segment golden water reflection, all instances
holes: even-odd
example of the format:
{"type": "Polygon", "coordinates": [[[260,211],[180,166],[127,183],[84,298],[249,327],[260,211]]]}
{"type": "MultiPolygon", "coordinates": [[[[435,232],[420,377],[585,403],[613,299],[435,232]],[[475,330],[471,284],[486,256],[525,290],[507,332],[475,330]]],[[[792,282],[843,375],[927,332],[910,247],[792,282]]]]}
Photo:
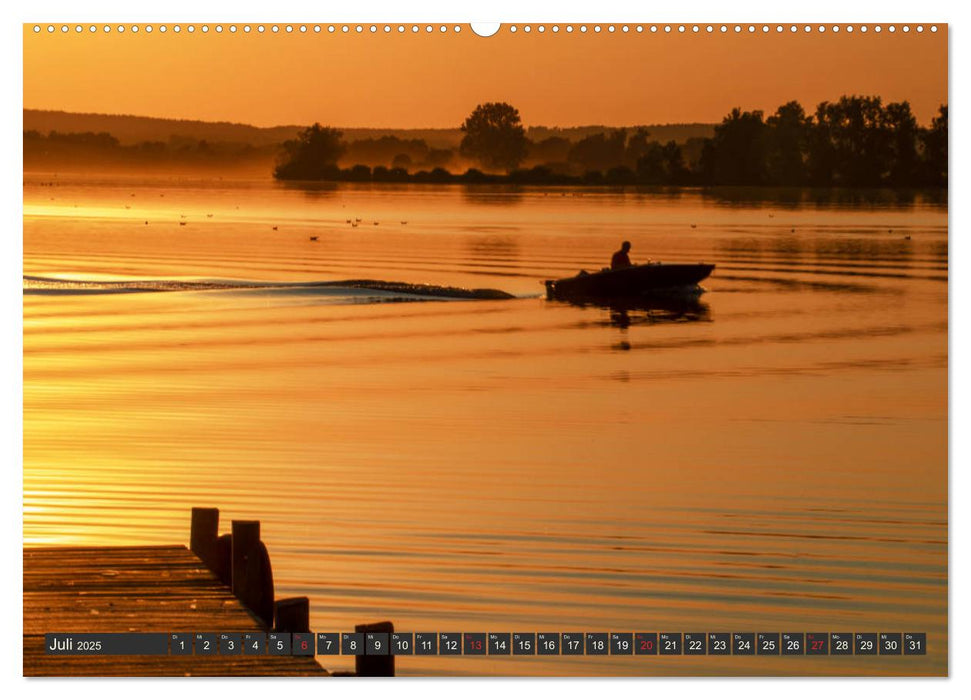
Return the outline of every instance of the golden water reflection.
{"type": "Polygon", "coordinates": [[[400,673],[593,674],[945,673],[947,653],[947,213],[935,203],[812,206],[723,204],[697,194],[672,197],[614,193],[554,199],[526,189],[501,208],[452,188],[343,188],[321,200],[284,187],[127,182],[64,183],[52,205],[28,183],[25,189],[24,275],[79,279],[305,281],[367,278],[502,289],[521,296],[511,301],[371,303],[294,291],[230,290],[87,294],[28,291],[24,297],[24,536],[26,544],[185,543],[190,506],[217,505],[225,518],[259,518],[273,560],[279,595],[309,595],[315,630],[343,630],[364,621],[390,618],[401,631],[470,631],[711,629],[927,631],[930,654],[903,659],[624,659],[409,659],[398,663],[400,673]],[[549,302],[541,297],[543,279],[597,266],[621,238],[633,240],[635,257],[717,263],[707,293],[693,310],[614,309],[549,302]],[[351,215],[382,221],[363,234],[344,225],[351,215]]]}

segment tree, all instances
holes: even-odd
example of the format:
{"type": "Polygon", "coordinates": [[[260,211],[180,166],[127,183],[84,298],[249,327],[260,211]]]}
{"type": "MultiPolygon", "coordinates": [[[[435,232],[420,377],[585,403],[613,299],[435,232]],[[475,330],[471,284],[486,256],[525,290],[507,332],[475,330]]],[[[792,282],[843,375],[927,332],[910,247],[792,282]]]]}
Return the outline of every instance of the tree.
{"type": "Polygon", "coordinates": [[[493,170],[511,170],[518,166],[526,157],[528,144],[518,111],[506,102],[479,104],[461,126],[461,130],[465,133],[460,146],[460,153],[464,156],[479,162],[483,167],[493,170]]]}
{"type": "Polygon", "coordinates": [[[342,172],[343,179],[359,182],[365,182],[370,180],[372,175],[370,166],[360,164],[356,164],[349,169],[342,172]]]}
{"type": "Polygon", "coordinates": [[[701,166],[707,180],[713,184],[726,185],[760,185],[766,182],[765,162],[766,138],[766,128],[761,111],[743,112],[738,108],[734,108],[714,130],[714,135],[705,146],[702,153],[701,166]]]}
{"type": "Polygon", "coordinates": [[[615,185],[628,185],[636,183],[636,177],[634,171],[625,165],[619,165],[608,169],[605,175],[604,180],[606,184],[615,185]]]}
{"type": "Polygon", "coordinates": [[[645,153],[638,160],[636,165],[638,180],[644,184],[657,185],[674,185],[683,183],[687,174],[680,147],[673,140],[663,145],[656,141],[648,143],[645,153]]]}
{"type": "Polygon", "coordinates": [[[930,128],[923,130],[921,134],[924,181],[928,184],[947,187],[948,177],[948,105],[941,105],[937,116],[932,120],[930,128]]]}
{"type": "Polygon", "coordinates": [[[884,126],[888,130],[889,160],[888,184],[892,186],[912,186],[918,183],[919,179],[918,137],[919,129],[916,119],[912,113],[908,101],[888,104],[885,111],[884,126]]]}
{"type": "Polygon", "coordinates": [[[433,168],[437,167],[441,168],[449,165],[453,159],[453,151],[449,149],[440,149],[432,148],[428,150],[425,161],[425,165],[433,168]]]}
{"type": "Polygon", "coordinates": [[[854,186],[878,186],[883,183],[891,168],[890,132],[886,124],[886,114],[879,97],[855,96],[842,96],[836,103],[824,102],[817,107],[812,147],[812,172],[815,183],[823,185],[854,186]]]}
{"type": "Polygon", "coordinates": [[[568,154],[568,161],[576,166],[582,171],[596,170],[601,171],[623,164],[625,160],[625,150],[627,139],[627,133],[625,129],[615,129],[607,133],[603,132],[594,134],[582,139],[573,145],[568,154]]]}
{"type": "Polygon", "coordinates": [[[571,142],[563,137],[556,136],[552,136],[539,141],[530,141],[528,144],[528,159],[533,162],[540,163],[560,163],[566,161],[571,146],[571,142]]]}
{"type": "Polygon", "coordinates": [[[405,154],[414,162],[421,162],[425,160],[429,151],[427,143],[421,139],[402,139],[392,135],[386,135],[378,138],[368,138],[355,140],[348,143],[346,152],[342,155],[342,160],[351,164],[386,165],[393,162],[394,157],[400,154],[405,154]]]}
{"type": "Polygon", "coordinates": [[[636,168],[638,161],[647,154],[654,142],[648,140],[650,133],[645,127],[636,127],[634,131],[627,139],[625,150],[624,160],[626,165],[636,168]]]}
{"type": "Polygon", "coordinates": [[[412,166],[412,159],[410,155],[406,153],[400,153],[395,155],[392,161],[392,168],[399,168],[406,170],[412,166]]]}
{"type": "Polygon", "coordinates": [[[776,112],[765,121],[768,127],[766,143],[766,173],[768,182],[780,185],[802,185],[807,178],[806,165],[812,126],[812,118],[806,115],[802,106],[797,101],[791,101],[777,108],[776,112]]]}
{"type": "Polygon", "coordinates": [[[273,174],[277,179],[292,180],[321,180],[335,177],[338,172],[337,162],[347,146],[341,141],[342,133],[338,130],[315,123],[310,127],[301,131],[295,139],[284,142],[282,156],[273,174]]]}

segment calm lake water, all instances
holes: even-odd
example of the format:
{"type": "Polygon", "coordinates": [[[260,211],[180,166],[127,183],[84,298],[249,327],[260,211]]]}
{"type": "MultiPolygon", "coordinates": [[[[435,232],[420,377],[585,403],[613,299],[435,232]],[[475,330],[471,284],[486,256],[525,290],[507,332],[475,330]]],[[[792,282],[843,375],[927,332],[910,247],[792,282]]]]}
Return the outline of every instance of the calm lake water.
{"type": "MultiPolygon", "coordinates": [[[[541,188],[518,191],[424,186],[322,188],[308,191],[264,182],[26,176],[24,190],[24,544],[187,543],[190,506],[218,506],[226,528],[231,518],[261,519],[279,596],[309,595],[315,631],[348,631],[356,623],[391,619],[400,631],[927,631],[927,657],[745,658],[399,658],[398,674],[942,674],[947,672],[947,206],[927,201],[747,201],[737,196],[541,188]],[[545,301],[540,281],[602,266],[624,238],[633,242],[632,258],[717,263],[700,304],[684,313],[661,309],[626,312],[545,301]],[[518,296],[514,300],[382,303],[395,295],[295,286],[247,288],[251,283],[363,279],[503,289],[518,296]]],[[[328,669],[354,666],[339,657],[320,659],[328,669]]]]}

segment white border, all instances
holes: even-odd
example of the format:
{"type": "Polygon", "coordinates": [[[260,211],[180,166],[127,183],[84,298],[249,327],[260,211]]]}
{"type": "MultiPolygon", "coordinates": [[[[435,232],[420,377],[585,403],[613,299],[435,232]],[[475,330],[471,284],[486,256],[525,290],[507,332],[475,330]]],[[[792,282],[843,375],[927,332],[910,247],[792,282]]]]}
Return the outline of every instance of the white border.
{"type": "MultiPolygon", "coordinates": [[[[539,679],[476,681],[437,679],[377,681],[358,679],[161,681],[152,679],[28,681],[21,678],[22,522],[22,284],[22,201],[21,102],[12,99],[5,105],[2,145],[4,227],[2,231],[0,318],[3,366],[0,441],[4,451],[3,561],[8,563],[2,582],[8,622],[0,640],[5,685],[14,696],[66,699],[92,694],[136,695],[143,700],[214,696],[226,692],[238,700],[280,693],[348,696],[375,693],[424,698],[433,693],[465,698],[492,698],[498,693],[555,693],[563,698],[584,697],[604,692],[629,697],[636,694],[714,695],[718,697],[784,697],[788,700],[867,694],[909,699],[929,693],[945,697],[968,696],[970,671],[960,663],[971,645],[962,638],[971,628],[959,585],[967,582],[967,522],[960,507],[967,505],[962,468],[968,468],[965,449],[967,380],[961,361],[953,364],[950,396],[952,428],[951,469],[950,680],[846,679],[842,680],[682,679],[539,679]]],[[[783,2],[713,2],[652,4],[615,0],[564,1],[553,3],[495,0],[471,8],[465,3],[441,0],[406,3],[389,0],[338,4],[276,0],[269,4],[204,3],[182,0],[151,3],[49,0],[45,4],[3,8],[3,96],[22,95],[22,22],[211,22],[215,20],[230,22],[442,22],[466,24],[470,21],[539,22],[750,23],[798,22],[803,23],[950,23],[951,116],[958,116],[958,126],[951,130],[951,192],[959,192],[970,158],[962,136],[969,123],[961,118],[968,71],[960,36],[966,25],[956,3],[928,0],[904,2],[884,0],[864,8],[838,0],[822,0],[797,6],[783,2]]],[[[951,275],[951,358],[958,358],[957,348],[968,348],[964,310],[971,301],[961,275],[951,275]]],[[[959,197],[950,202],[950,269],[966,268],[967,246],[962,241],[963,206],[959,197]]]]}

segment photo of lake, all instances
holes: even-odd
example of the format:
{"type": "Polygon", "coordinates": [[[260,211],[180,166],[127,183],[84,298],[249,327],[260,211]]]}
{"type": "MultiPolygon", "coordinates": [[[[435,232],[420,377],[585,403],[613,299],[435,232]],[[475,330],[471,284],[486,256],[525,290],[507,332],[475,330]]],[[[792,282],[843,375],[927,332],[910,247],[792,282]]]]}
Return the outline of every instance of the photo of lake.
{"type": "MultiPolygon", "coordinates": [[[[136,36],[35,33],[26,25],[23,216],[23,499],[25,675],[44,674],[44,655],[27,657],[48,632],[207,632],[191,616],[216,589],[213,574],[160,568],[134,585],[129,603],[179,608],[179,624],[139,620],[105,592],[126,571],[109,559],[122,550],[148,561],[159,548],[188,545],[191,509],[219,508],[224,533],[232,520],[255,521],[273,566],[269,599],[306,598],[313,632],[351,632],[356,625],[388,620],[401,632],[926,632],[925,655],[403,656],[394,661],[395,676],[946,676],[948,672],[948,228],[946,36],[867,37],[889,60],[944,69],[929,85],[918,70],[874,77],[863,97],[822,66],[803,68],[806,88],[778,89],[739,77],[736,92],[667,112],[625,101],[621,75],[640,75],[622,56],[685,51],[703,36],[636,49],[634,24],[600,60],[619,69],[615,87],[577,84],[571,100],[536,91],[546,63],[521,80],[475,73],[482,37],[430,35],[428,49],[401,49],[410,32],[371,37],[374,54],[355,53],[349,37],[260,36],[304,58],[334,50],[356,71],[405,66],[381,79],[394,115],[304,97],[268,104],[254,96],[205,99],[187,67],[208,59],[210,40],[237,56],[272,61],[244,35],[196,37],[170,66],[153,66],[201,106],[170,115],[145,91],[89,103],[63,85],[59,103],[43,88],[46,60],[76,58],[75,75],[92,76],[115,54],[142,68],[174,33],[136,36]],[[481,97],[454,108],[445,96],[417,109],[391,78],[476,74],[481,97]],[[29,570],[34,556],[59,554],[80,573],[58,575],[29,570]],[[465,45],[469,55],[451,67],[442,57],[465,45]],[[168,579],[209,592],[182,594],[168,579]]],[[[831,40],[854,76],[870,75],[843,35],[765,37],[764,42],[831,40]]],[[[366,674],[351,656],[316,656],[327,672],[366,674]]],[[[539,38],[504,31],[494,39],[546,55],[539,38]]],[[[110,657],[96,657],[77,674],[109,673],[110,657]]],[[[584,56],[563,29],[563,56],[584,56]]],[[[747,49],[734,47],[735,67],[748,66],[747,49]]]]}

